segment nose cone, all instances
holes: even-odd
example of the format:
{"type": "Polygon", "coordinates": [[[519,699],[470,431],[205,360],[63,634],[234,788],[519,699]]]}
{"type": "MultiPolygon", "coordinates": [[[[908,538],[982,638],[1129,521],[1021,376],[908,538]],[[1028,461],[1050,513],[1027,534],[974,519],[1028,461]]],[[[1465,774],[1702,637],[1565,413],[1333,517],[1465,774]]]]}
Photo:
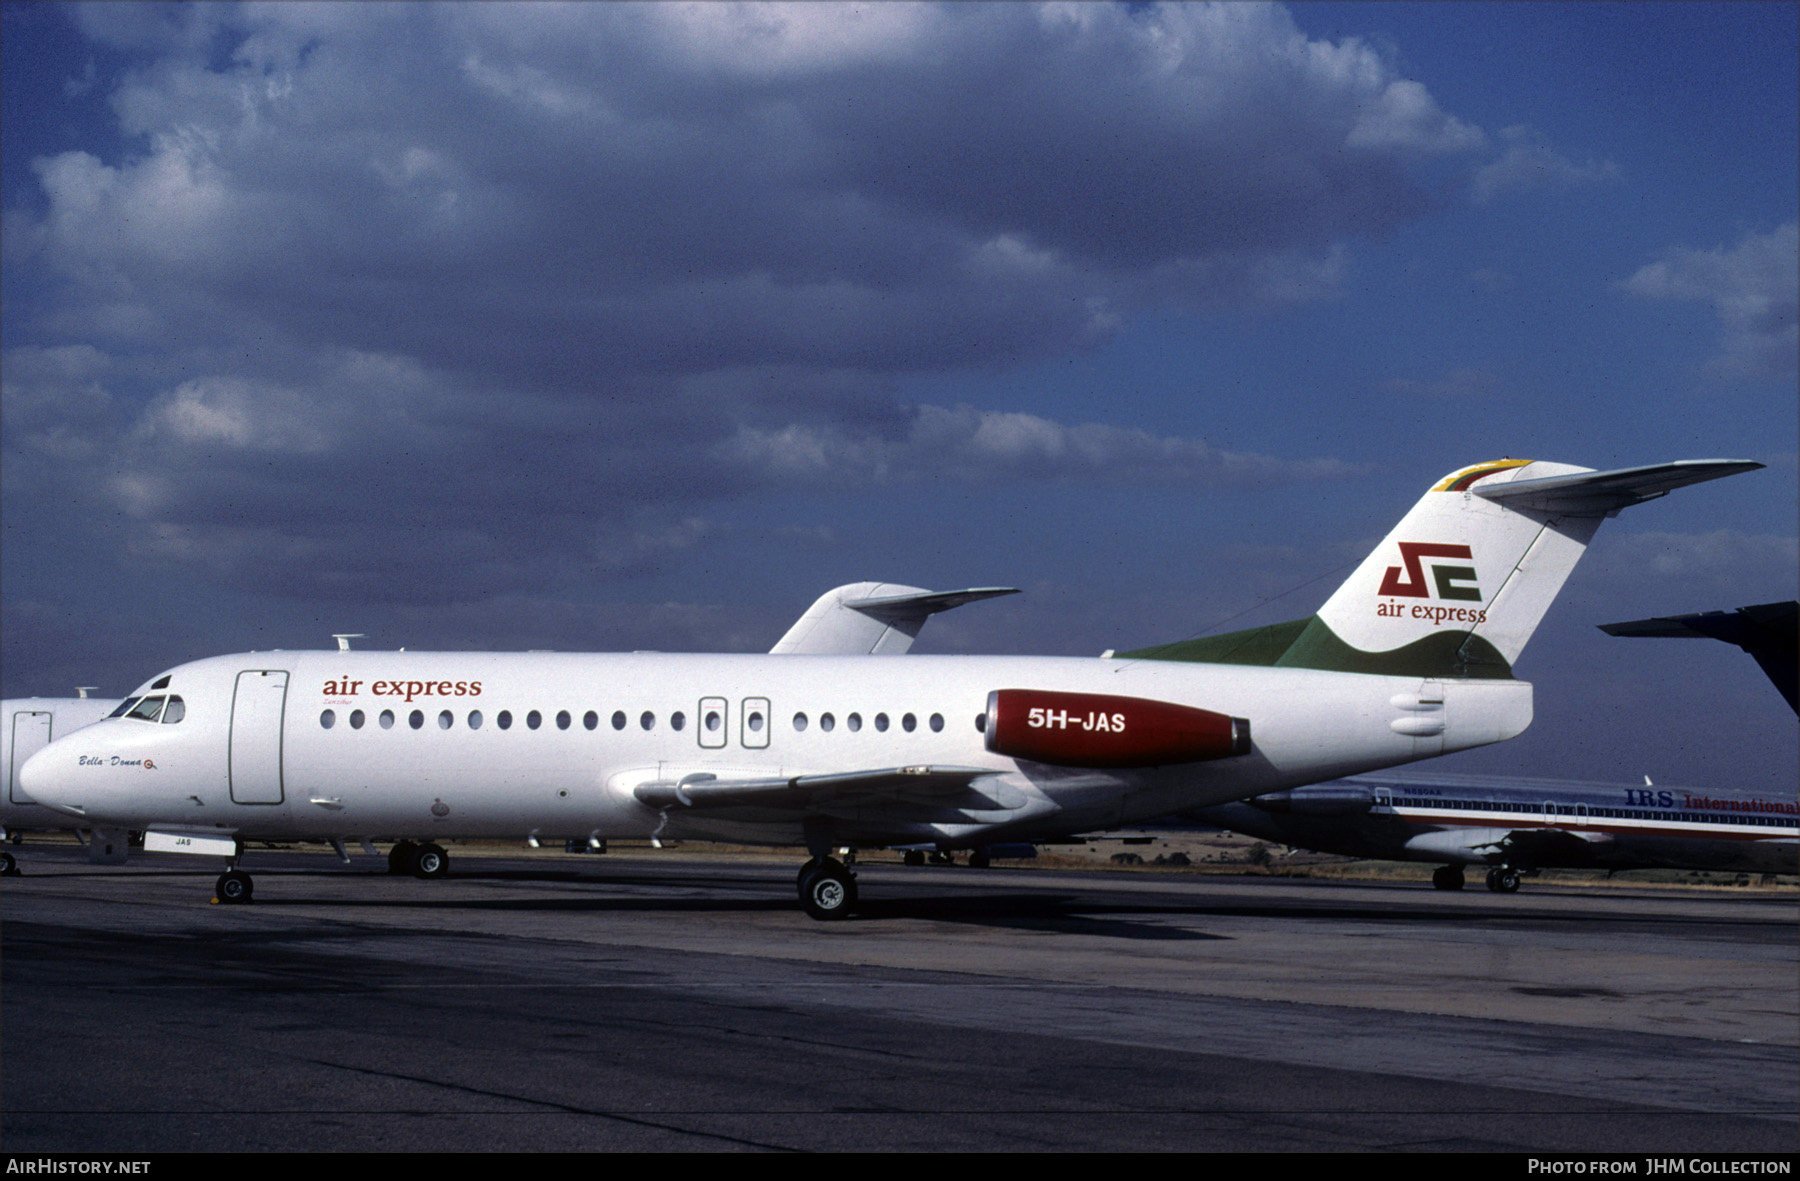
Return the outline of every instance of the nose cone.
{"type": "Polygon", "coordinates": [[[85,817],[86,813],[77,797],[78,769],[75,765],[76,756],[60,741],[51,743],[32,755],[18,771],[18,788],[35,802],[60,813],[79,818],[85,817]]]}

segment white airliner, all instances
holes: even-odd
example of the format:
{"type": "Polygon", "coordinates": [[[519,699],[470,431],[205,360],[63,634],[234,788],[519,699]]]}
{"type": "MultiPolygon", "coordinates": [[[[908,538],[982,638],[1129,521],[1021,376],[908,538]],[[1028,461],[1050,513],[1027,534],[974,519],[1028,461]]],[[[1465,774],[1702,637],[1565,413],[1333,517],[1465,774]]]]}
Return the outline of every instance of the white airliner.
{"type": "MultiPolygon", "coordinates": [[[[930,656],[891,661],[852,655],[271,652],[223,656],[177,666],[136,690],[115,717],[43,748],[23,768],[22,786],[35,800],[87,821],[147,829],[146,847],[232,855],[249,839],[392,839],[422,877],[444,872],[443,836],[659,837],[804,846],[811,853],[797,881],[802,904],[816,918],[842,917],[855,905],[854,851],[892,845],[967,850],[1094,831],[1501,741],[1522,732],[1532,719],[1531,687],[1511,667],[1603,518],[1674,488],[1760,467],[1751,461],[1697,460],[1610,471],[1512,458],[1461,469],[1437,483],[1311,619],[1100,658],[930,656]]],[[[248,901],[252,882],[233,862],[217,883],[220,901],[248,901]]]]}
{"type": "Polygon", "coordinates": [[[1521,876],[1546,868],[1594,868],[1612,871],[1659,868],[1793,874],[1800,871],[1800,804],[1764,794],[1659,786],[1646,779],[1643,786],[1500,777],[1378,773],[1351,777],[1188,812],[1185,818],[1297,847],[1356,857],[1439,863],[1431,878],[1438,890],[1462,889],[1465,867],[1485,868],[1488,889],[1499,892],[1517,891],[1521,876]]]}
{"type": "MultiPolygon", "coordinates": [[[[24,831],[73,829],[69,816],[36,803],[20,789],[18,773],[30,756],[54,739],[104,718],[120,704],[118,699],[88,698],[84,695],[74,698],[23,698],[0,701],[0,762],[6,777],[4,794],[0,798],[0,841],[24,831]]],[[[89,844],[90,859],[105,864],[124,860],[127,847],[126,832],[102,830],[89,844]]],[[[0,848],[0,873],[11,875],[19,871],[12,851],[0,848]]]]}

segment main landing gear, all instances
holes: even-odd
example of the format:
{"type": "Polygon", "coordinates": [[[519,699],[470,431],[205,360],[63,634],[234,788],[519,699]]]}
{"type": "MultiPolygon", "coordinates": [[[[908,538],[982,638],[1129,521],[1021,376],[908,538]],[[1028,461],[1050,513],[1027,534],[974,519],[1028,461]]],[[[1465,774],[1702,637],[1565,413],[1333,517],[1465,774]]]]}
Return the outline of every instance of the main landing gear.
{"type": "Polygon", "coordinates": [[[857,888],[854,874],[847,865],[829,856],[815,857],[804,864],[797,877],[797,885],[801,904],[808,915],[817,920],[841,919],[848,916],[857,902],[857,888]]]}
{"type": "MultiPolygon", "coordinates": [[[[1499,865],[1489,869],[1486,876],[1486,886],[1491,891],[1501,893],[1516,892],[1520,887],[1521,873],[1511,866],[1499,865]]],[[[1463,868],[1458,865],[1444,865],[1433,871],[1432,882],[1434,889],[1456,891],[1464,888],[1465,880],[1463,868]]]]}
{"type": "Polygon", "coordinates": [[[388,856],[389,874],[410,875],[423,879],[438,879],[448,875],[448,855],[442,847],[430,842],[418,843],[408,840],[402,840],[393,846],[388,856]]]}

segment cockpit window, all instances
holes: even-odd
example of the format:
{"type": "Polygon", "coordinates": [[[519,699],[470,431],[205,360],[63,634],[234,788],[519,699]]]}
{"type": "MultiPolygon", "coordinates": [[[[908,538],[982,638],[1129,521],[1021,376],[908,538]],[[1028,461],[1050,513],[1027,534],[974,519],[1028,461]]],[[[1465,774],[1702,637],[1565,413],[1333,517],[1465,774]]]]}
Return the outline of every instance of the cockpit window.
{"type": "Polygon", "coordinates": [[[123,701],[107,716],[110,718],[118,718],[126,715],[142,698],[132,697],[123,701]]]}
{"type": "Polygon", "coordinates": [[[165,704],[165,698],[161,696],[148,696],[141,699],[125,716],[156,722],[165,704]]]}
{"type": "Polygon", "coordinates": [[[172,674],[166,674],[158,679],[150,686],[151,690],[159,690],[168,688],[171,680],[172,674]]]}
{"type": "Polygon", "coordinates": [[[182,698],[177,695],[171,695],[168,699],[167,704],[161,718],[162,724],[170,724],[179,723],[185,717],[185,705],[182,698]]]}

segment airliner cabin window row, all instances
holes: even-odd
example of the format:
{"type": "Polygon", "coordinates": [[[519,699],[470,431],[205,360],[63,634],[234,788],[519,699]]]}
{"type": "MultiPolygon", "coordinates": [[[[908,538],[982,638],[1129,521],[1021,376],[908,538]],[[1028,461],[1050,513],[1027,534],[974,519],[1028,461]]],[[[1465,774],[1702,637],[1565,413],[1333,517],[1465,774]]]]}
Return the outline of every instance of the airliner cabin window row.
{"type": "MultiPolygon", "coordinates": [[[[111,714],[167,723],[181,721],[186,707],[179,696],[134,698],[121,703],[111,714]]],[[[703,733],[716,734],[724,727],[724,717],[718,710],[710,709],[699,715],[703,733]]],[[[761,734],[767,721],[762,710],[753,708],[743,716],[747,733],[761,734]]],[[[817,715],[816,724],[821,733],[835,732],[838,717],[829,711],[817,715]]],[[[792,715],[793,731],[806,733],[815,720],[803,710],[792,715]]],[[[1403,805],[1455,807],[1468,806],[1455,801],[1401,799],[1403,805]]],[[[510,730],[514,719],[510,710],[499,710],[493,717],[494,726],[503,731],[510,730]]],[[[481,730],[487,719],[481,710],[470,710],[464,722],[470,730],[481,730]]],[[[450,731],[457,724],[454,712],[446,709],[437,713],[437,728],[450,731]]],[[[657,723],[656,711],[644,710],[637,720],[642,731],[653,732],[657,723]]],[[[574,726],[574,712],[564,709],[554,715],[558,730],[569,730],[574,726]]],[[[327,707],[318,717],[322,729],[333,730],[339,718],[336,710],[327,707]]],[[[907,733],[918,732],[919,716],[910,712],[900,715],[900,728],[907,733]]],[[[582,727],[595,732],[600,726],[600,713],[587,709],[581,716],[582,727]]],[[[685,731],[686,713],[676,709],[667,716],[668,726],[675,731],[685,731]]],[[[362,709],[355,709],[347,717],[350,729],[363,730],[368,717],[362,709]]],[[[535,708],[525,714],[526,727],[535,731],[542,727],[545,715],[535,708]]],[[[612,729],[622,732],[630,723],[624,710],[615,710],[610,717],[612,729]]],[[[850,732],[860,732],[864,718],[858,711],[845,715],[844,724],[850,732]]],[[[925,721],[932,733],[941,733],[946,725],[944,715],[934,712],[925,721]]],[[[410,729],[423,730],[425,721],[424,711],[414,709],[406,717],[410,729]]],[[[890,714],[879,712],[871,720],[876,731],[887,733],[891,724],[890,714]]],[[[392,729],[397,719],[393,710],[383,710],[377,718],[381,729],[392,729]]],[[[976,716],[977,730],[985,728],[985,715],[976,716]]]]}

